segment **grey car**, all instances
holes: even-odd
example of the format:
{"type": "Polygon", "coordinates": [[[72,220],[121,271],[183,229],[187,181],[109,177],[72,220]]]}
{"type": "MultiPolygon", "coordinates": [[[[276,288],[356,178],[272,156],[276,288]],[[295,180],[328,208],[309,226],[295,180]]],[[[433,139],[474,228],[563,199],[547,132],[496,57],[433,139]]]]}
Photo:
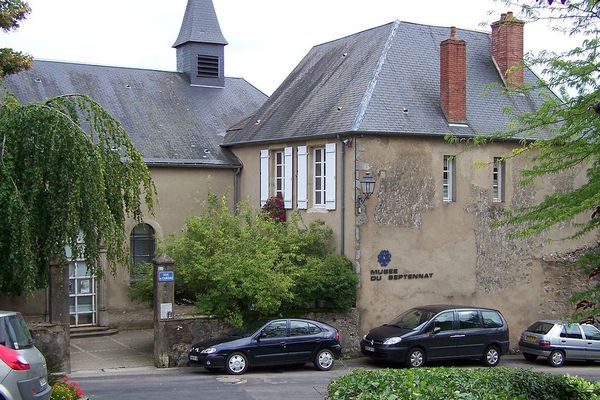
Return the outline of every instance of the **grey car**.
{"type": "Polygon", "coordinates": [[[32,338],[24,320],[20,314],[12,311],[0,311],[0,400],[50,400],[51,390],[47,380],[47,369],[45,359],[38,349],[34,346],[32,338]]]}
{"type": "Polygon", "coordinates": [[[600,331],[594,325],[575,323],[557,320],[541,320],[534,323],[525,330],[520,337],[519,348],[524,358],[528,361],[533,361],[540,357],[545,358],[549,364],[555,367],[561,367],[567,360],[585,360],[600,361],[600,331]]]}

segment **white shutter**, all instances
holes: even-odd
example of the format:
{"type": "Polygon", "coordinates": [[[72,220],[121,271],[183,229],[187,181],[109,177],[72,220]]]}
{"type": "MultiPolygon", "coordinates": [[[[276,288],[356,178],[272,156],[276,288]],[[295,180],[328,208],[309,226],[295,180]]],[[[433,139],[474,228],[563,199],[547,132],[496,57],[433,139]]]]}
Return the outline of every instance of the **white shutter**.
{"type": "Polygon", "coordinates": [[[298,209],[307,209],[308,203],[307,173],[307,154],[308,156],[307,146],[299,146],[297,149],[297,206],[298,209]]]}
{"type": "Polygon", "coordinates": [[[260,150],[260,205],[261,207],[265,205],[268,199],[269,195],[269,150],[260,150]]]}
{"type": "Polygon", "coordinates": [[[286,147],[284,150],[284,164],[285,168],[284,177],[284,209],[293,209],[292,200],[292,147],[286,147]]]}
{"type": "Polygon", "coordinates": [[[335,210],[336,206],[336,143],[328,143],[325,148],[326,152],[326,181],[325,185],[326,191],[326,208],[329,210],[335,210]]]}

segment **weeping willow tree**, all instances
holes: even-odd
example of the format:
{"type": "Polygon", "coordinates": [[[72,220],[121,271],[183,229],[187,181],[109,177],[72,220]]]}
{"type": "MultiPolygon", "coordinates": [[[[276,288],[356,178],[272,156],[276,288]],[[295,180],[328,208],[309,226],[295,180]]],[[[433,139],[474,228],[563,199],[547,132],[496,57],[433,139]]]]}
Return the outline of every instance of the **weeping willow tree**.
{"type": "Polygon", "coordinates": [[[64,260],[64,248],[67,243],[86,260],[90,268],[97,269],[101,246],[105,249],[108,262],[113,269],[119,264],[128,265],[124,226],[127,217],[140,220],[144,205],[152,212],[156,191],[149,171],[121,124],[90,97],[79,95],[67,95],[32,104],[20,104],[16,97],[6,93],[0,108],[0,293],[12,295],[23,294],[47,286],[49,261],[64,260]],[[83,237],[85,246],[77,245],[78,237],[83,237]]]}

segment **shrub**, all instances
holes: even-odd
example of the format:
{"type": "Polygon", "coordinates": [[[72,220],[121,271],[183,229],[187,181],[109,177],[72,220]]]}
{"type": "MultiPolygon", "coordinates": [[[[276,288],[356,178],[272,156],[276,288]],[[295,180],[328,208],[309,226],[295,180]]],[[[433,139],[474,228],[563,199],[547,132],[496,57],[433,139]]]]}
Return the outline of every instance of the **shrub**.
{"type": "Polygon", "coordinates": [[[280,194],[276,196],[273,196],[268,199],[262,209],[263,212],[270,217],[275,221],[280,222],[286,222],[286,212],[284,206],[284,202],[280,194]]]}
{"type": "Polygon", "coordinates": [[[600,384],[593,384],[581,378],[546,374],[518,368],[442,368],[404,369],[384,369],[369,371],[358,369],[331,382],[328,391],[331,400],[377,400],[381,399],[396,400],[414,399],[429,400],[447,399],[476,400],[595,400],[600,399],[600,384]]]}
{"type": "Polygon", "coordinates": [[[303,225],[298,213],[293,213],[286,223],[265,217],[263,212],[254,213],[246,204],[240,204],[236,213],[230,211],[225,197],[220,199],[211,194],[204,212],[199,216],[189,218],[181,236],[169,238],[166,242],[166,251],[176,262],[176,288],[196,294],[196,306],[199,312],[225,318],[236,328],[250,319],[273,316],[294,309],[303,308],[317,300],[326,300],[333,309],[346,309],[355,303],[357,278],[349,261],[341,256],[333,254],[331,247],[332,230],[321,221],[311,223],[308,227],[303,225]]]}
{"type": "Polygon", "coordinates": [[[51,400],[71,400],[82,399],[85,395],[83,391],[78,384],[74,381],[69,381],[66,377],[62,380],[58,381],[52,385],[52,389],[51,400]]]}

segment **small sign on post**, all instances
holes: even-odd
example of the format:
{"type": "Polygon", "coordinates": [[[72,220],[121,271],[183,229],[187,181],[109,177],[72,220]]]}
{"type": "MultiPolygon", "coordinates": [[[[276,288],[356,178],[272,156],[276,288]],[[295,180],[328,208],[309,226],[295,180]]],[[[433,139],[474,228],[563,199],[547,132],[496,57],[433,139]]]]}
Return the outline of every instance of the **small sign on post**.
{"type": "Polygon", "coordinates": [[[158,278],[159,282],[170,282],[174,281],[174,271],[158,271],[158,278]]]}
{"type": "Polygon", "coordinates": [[[160,319],[173,319],[172,303],[161,303],[160,306],[160,319]]]}

